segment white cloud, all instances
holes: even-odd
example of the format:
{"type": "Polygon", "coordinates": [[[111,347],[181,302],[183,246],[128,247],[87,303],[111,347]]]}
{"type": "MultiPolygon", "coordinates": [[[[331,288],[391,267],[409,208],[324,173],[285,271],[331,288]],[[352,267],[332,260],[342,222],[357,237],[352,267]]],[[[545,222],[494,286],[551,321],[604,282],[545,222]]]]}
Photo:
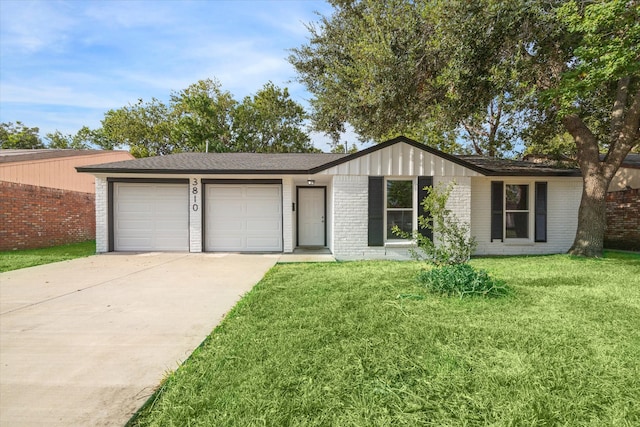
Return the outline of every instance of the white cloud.
{"type": "Polygon", "coordinates": [[[8,0],[1,0],[0,5],[0,18],[1,34],[3,51],[11,52],[12,51],[34,53],[45,49],[62,50],[69,39],[69,34],[75,24],[74,19],[67,13],[68,9],[66,4],[61,2],[18,1],[8,0]]]}
{"type": "Polygon", "coordinates": [[[154,97],[167,102],[172,91],[179,91],[201,79],[215,78],[238,99],[253,94],[269,81],[281,87],[289,86],[292,98],[306,106],[310,95],[295,80],[295,69],[287,62],[288,50],[306,42],[307,32],[304,24],[318,19],[313,10],[329,13],[331,8],[325,2],[291,1],[66,1],[28,1],[0,0],[0,53],[0,121],[22,121],[31,126],[39,126],[42,134],[58,129],[72,133],[83,125],[98,124],[108,109],[121,107],[140,98],[147,100],[154,97]]]}

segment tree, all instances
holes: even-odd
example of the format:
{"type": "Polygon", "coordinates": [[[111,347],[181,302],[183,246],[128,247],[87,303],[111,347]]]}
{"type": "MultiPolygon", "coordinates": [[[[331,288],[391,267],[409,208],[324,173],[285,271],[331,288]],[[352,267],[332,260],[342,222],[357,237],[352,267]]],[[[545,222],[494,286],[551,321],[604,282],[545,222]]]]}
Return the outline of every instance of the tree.
{"type": "Polygon", "coordinates": [[[45,148],[39,135],[39,127],[29,127],[20,122],[19,120],[14,123],[10,122],[0,124],[0,148],[5,149],[41,149],[45,148]]]}
{"type": "MultiPolygon", "coordinates": [[[[252,97],[246,97],[241,104],[235,100],[230,92],[223,90],[218,80],[201,80],[178,92],[172,93],[168,105],[154,98],[148,103],[141,99],[135,104],[107,112],[102,122],[102,128],[95,130],[87,130],[81,135],[93,144],[106,149],[128,146],[135,157],[155,156],[181,152],[292,152],[315,151],[304,129],[305,112],[302,106],[290,99],[288,89],[282,89],[269,82],[252,97]]],[[[56,135],[62,145],[71,143],[68,136],[56,135]]]]}
{"type": "Polygon", "coordinates": [[[58,130],[51,133],[47,133],[45,137],[48,141],[47,148],[64,149],[74,149],[78,150],[85,149],[90,149],[94,142],[98,140],[96,133],[86,126],[83,126],[75,135],[69,134],[64,134],[58,130]]]}
{"type": "Polygon", "coordinates": [[[150,102],[145,103],[141,98],[136,104],[126,106],[116,110],[109,110],[102,121],[102,128],[93,135],[100,138],[98,145],[116,148],[123,146],[128,146],[131,153],[136,157],[145,157],[163,155],[181,151],[180,141],[175,138],[174,131],[177,119],[169,107],[154,97],[150,102]]]}
{"type": "Polygon", "coordinates": [[[236,151],[234,139],[232,133],[232,119],[237,103],[230,92],[222,90],[221,84],[216,80],[207,79],[202,80],[171,96],[171,106],[177,117],[175,132],[176,137],[181,143],[183,151],[200,151],[221,152],[236,151]]]}
{"type": "Polygon", "coordinates": [[[578,228],[574,242],[569,252],[575,255],[601,256],[606,225],[606,192],[612,179],[630,150],[640,144],[640,4],[636,1],[613,0],[579,5],[574,1],[568,2],[558,9],[559,20],[567,26],[569,36],[577,39],[572,57],[563,63],[563,71],[557,82],[541,94],[541,104],[548,107],[549,116],[560,120],[567,132],[573,137],[577,150],[577,161],[584,180],[583,191],[578,216],[578,228]],[[604,159],[600,161],[600,147],[606,147],[604,159]]]}
{"type": "Polygon", "coordinates": [[[307,116],[302,106],[291,99],[287,88],[281,89],[269,81],[255,95],[245,97],[233,113],[233,131],[237,150],[247,152],[304,152],[315,151],[308,135],[303,129],[305,120],[307,116]]]}
{"type": "Polygon", "coordinates": [[[442,2],[428,1],[390,0],[385,2],[336,0],[332,17],[322,17],[318,26],[310,25],[311,38],[309,44],[293,50],[290,60],[299,73],[299,78],[316,97],[312,101],[315,128],[330,133],[341,132],[348,121],[361,135],[378,140],[389,133],[419,128],[425,124],[439,130],[466,130],[474,151],[494,155],[515,139],[536,136],[538,143],[566,132],[573,136],[577,159],[585,182],[576,239],[570,253],[591,256],[601,255],[605,222],[604,197],[608,183],[631,148],[638,145],[640,108],[640,21],[638,1],[617,0],[589,2],[535,0],[527,2],[496,0],[442,2]],[[604,161],[598,160],[599,147],[607,148],[604,161]]]}

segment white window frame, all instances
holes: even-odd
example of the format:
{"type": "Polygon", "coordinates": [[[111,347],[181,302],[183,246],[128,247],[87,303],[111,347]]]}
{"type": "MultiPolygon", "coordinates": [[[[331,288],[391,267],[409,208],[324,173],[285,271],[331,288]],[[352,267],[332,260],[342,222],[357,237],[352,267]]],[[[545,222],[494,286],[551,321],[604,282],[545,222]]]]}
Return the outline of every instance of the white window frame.
{"type": "Polygon", "coordinates": [[[389,236],[388,229],[388,211],[406,211],[410,208],[388,208],[388,199],[387,190],[389,181],[404,181],[411,182],[412,195],[411,219],[412,223],[411,232],[415,231],[417,227],[417,178],[413,177],[399,176],[394,176],[390,177],[385,177],[384,184],[384,230],[385,246],[391,246],[395,244],[400,245],[405,245],[413,241],[410,239],[402,239],[393,235],[389,236]]]}
{"type": "Polygon", "coordinates": [[[533,215],[535,209],[534,205],[535,201],[535,194],[534,196],[535,187],[534,183],[530,181],[504,181],[503,198],[503,234],[505,243],[530,243],[534,242],[534,219],[533,215]],[[507,213],[522,213],[527,212],[527,238],[517,237],[508,237],[507,232],[507,213]],[[527,210],[515,210],[507,209],[507,186],[522,186],[527,185],[527,210]]]}

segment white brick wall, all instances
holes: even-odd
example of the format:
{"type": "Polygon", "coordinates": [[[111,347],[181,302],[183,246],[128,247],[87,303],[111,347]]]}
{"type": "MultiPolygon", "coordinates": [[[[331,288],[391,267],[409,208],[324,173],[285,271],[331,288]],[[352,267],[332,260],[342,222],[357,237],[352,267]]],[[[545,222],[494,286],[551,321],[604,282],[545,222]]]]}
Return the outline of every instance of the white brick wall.
{"type": "Polygon", "coordinates": [[[96,252],[101,253],[108,252],[108,206],[107,202],[108,196],[108,185],[105,178],[95,177],[95,184],[96,230],[96,252]]]}
{"type": "MultiPolygon", "coordinates": [[[[511,255],[565,253],[570,247],[574,240],[577,227],[577,214],[581,196],[582,180],[578,177],[574,178],[534,177],[525,178],[511,177],[489,177],[485,178],[473,178],[471,188],[471,208],[473,212],[471,225],[472,233],[476,238],[478,243],[476,254],[481,255],[511,255]],[[530,193],[534,191],[534,182],[547,182],[547,242],[534,242],[532,237],[530,242],[510,242],[490,241],[491,223],[491,191],[490,184],[492,180],[503,181],[507,184],[528,184],[530,193]]],[[[532,202],[529,209],[535,209],[532,202]]]]}
{"type": "MultiPolygon", "coordinates": [[[[434,177],[434,186],[442,185],[443,187],[447,186],[450,182],[454,182],[454,186],[447,202],[447,208],[451,210],[459,221],[470,225],[472,213],[471,210],[471,177],[457,176],[459,177],[434,177]]],[[[437,243],[438,237],[436,234],[435,240],[437,243]]]]}
{"type": "Polygon", "coordinates": [[[360,259],[365,258],[369,251],[367,244],[368,232],[368,176],[356,176],[338,175],[333,177],[333,198],[332,202],[334,223],[333,228],[333,248],[334,256],[339,259],[360,259]]]}

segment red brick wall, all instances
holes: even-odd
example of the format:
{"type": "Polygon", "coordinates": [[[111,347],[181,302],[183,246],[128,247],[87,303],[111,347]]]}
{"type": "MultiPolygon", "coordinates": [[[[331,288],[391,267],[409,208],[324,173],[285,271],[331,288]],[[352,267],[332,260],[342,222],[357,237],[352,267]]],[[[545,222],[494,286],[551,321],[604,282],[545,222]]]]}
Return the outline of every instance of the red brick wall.
{"type": "Polygon", "coordinates": [[[605,248],[618,249],[623,249],[640,251],[640,189],[631,189],[629,190],[619,191],[608,193],[607,198],[607,226],[604,244],[605,248]]]}
{"type": "Polygon", "coordinates": [[[0,250],[8,250],[47,247],[90,240],[95,238],[95,203],[93,194],[0,181],[0,250]]]}

